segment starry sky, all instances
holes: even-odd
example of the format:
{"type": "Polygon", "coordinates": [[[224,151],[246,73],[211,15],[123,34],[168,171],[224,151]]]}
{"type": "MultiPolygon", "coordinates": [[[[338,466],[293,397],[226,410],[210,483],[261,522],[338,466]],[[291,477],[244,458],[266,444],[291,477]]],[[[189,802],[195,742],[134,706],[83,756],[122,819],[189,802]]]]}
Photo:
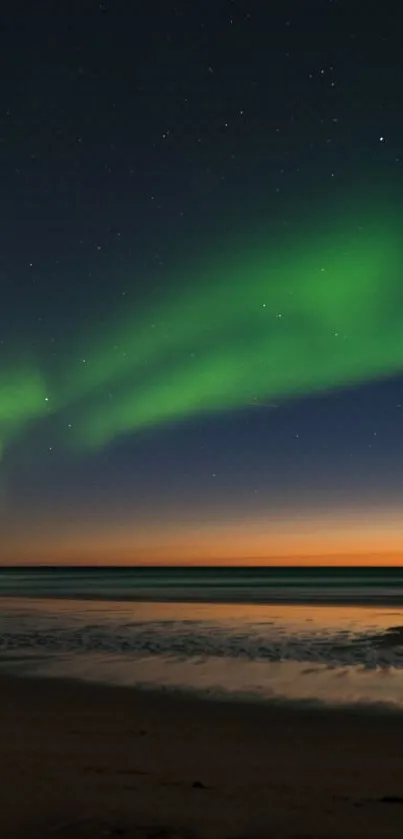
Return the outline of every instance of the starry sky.
{"type": "Polygon", "coordinates": [[[403,562],[403,146],[401,37],[403,12],[397,0],[363,4],[358,0],[291,0],[269,3],[219,0],[196,3],[61,0],[11,3],[1,19],[0,203],[0,563],[218,563],[403,562]]]}

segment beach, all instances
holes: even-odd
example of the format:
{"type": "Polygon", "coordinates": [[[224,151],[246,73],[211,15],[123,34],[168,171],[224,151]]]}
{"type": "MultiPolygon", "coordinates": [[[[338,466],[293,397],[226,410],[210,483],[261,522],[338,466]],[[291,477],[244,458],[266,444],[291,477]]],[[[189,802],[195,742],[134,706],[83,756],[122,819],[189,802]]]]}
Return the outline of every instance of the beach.
{"type": "Polygon", "coordinates": [[[1,834],[6,837],[92,837],[210,837],[254,837],[307,839],[311,837],[401,837],[403,821],[403,716],[399,713],[295,708],[237,701],[217,702],[168,693],[58,679],[30,679],[2,675],[0,681],[1,834]]]}

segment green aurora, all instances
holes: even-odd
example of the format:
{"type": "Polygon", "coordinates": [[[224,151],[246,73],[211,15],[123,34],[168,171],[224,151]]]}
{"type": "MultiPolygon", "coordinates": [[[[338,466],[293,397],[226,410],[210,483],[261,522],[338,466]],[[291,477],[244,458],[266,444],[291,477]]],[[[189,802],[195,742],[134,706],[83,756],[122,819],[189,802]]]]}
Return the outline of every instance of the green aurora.
{"type": "Polygon", "coordinates": [[[57,420],[62,444],[86,450],[101,448],[120,435],[206,413],[238,409],[267,400],[282,400],[368,381],[403,371],[403,282],[402,238],[392,218],[370,219],[358,225],[350,219],[317,237],[314,248],[310,244],[312,237],[300,235],[279,247],[278,243],[252,245],[231,255],[209,255],[202,266],[186,265],[166,296],[134,313],[126,313],[103,328],[102,333],[77,342],[78,350],[63,357],[53,374],[32,362],[0,371],[0,454],[31,425],[52,416],[57,420]]]}
{"type": "Polygon", "coordinates": [[[33,420],[44,415],[48,404],[47,388],[44,378],[37,368],[30,368],[28,364],[23,366],[13,366],[6,370],[0,370],[0,459],[7,444],[28,424],[33,420]]]}

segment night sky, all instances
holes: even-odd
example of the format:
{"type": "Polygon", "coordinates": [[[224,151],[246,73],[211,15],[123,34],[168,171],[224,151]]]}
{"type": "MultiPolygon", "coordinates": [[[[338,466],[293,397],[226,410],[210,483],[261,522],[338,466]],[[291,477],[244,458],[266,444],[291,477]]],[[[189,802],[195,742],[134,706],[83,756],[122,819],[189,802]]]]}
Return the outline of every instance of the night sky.
{"type": "Polygon", "coordinates": [[[362,0],[291,0],[283,2],[213,2],[41,1],[8,3],[0,19],[0,205],[0,561],[7,563],[288,562],[386,562],[403,560],[403,59],[401,53],[403,10],[398,0],[362,4],[362,0]]]}

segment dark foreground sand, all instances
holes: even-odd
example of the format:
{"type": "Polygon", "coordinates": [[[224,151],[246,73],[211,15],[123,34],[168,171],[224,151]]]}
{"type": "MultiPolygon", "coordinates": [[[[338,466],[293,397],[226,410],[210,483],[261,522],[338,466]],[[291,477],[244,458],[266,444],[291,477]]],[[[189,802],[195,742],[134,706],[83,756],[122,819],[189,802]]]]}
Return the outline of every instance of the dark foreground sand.
{"type": "Polygon", "coordinates": [[[253,705],[215,703],[70,682],[0,678],[0,837],[32,837],[149,837],[153,839],[191,839],[199,837],[264,837],[268,839],[322,837],[396,837],[403,838],[403,716],[282,710],[253,705]]]}

